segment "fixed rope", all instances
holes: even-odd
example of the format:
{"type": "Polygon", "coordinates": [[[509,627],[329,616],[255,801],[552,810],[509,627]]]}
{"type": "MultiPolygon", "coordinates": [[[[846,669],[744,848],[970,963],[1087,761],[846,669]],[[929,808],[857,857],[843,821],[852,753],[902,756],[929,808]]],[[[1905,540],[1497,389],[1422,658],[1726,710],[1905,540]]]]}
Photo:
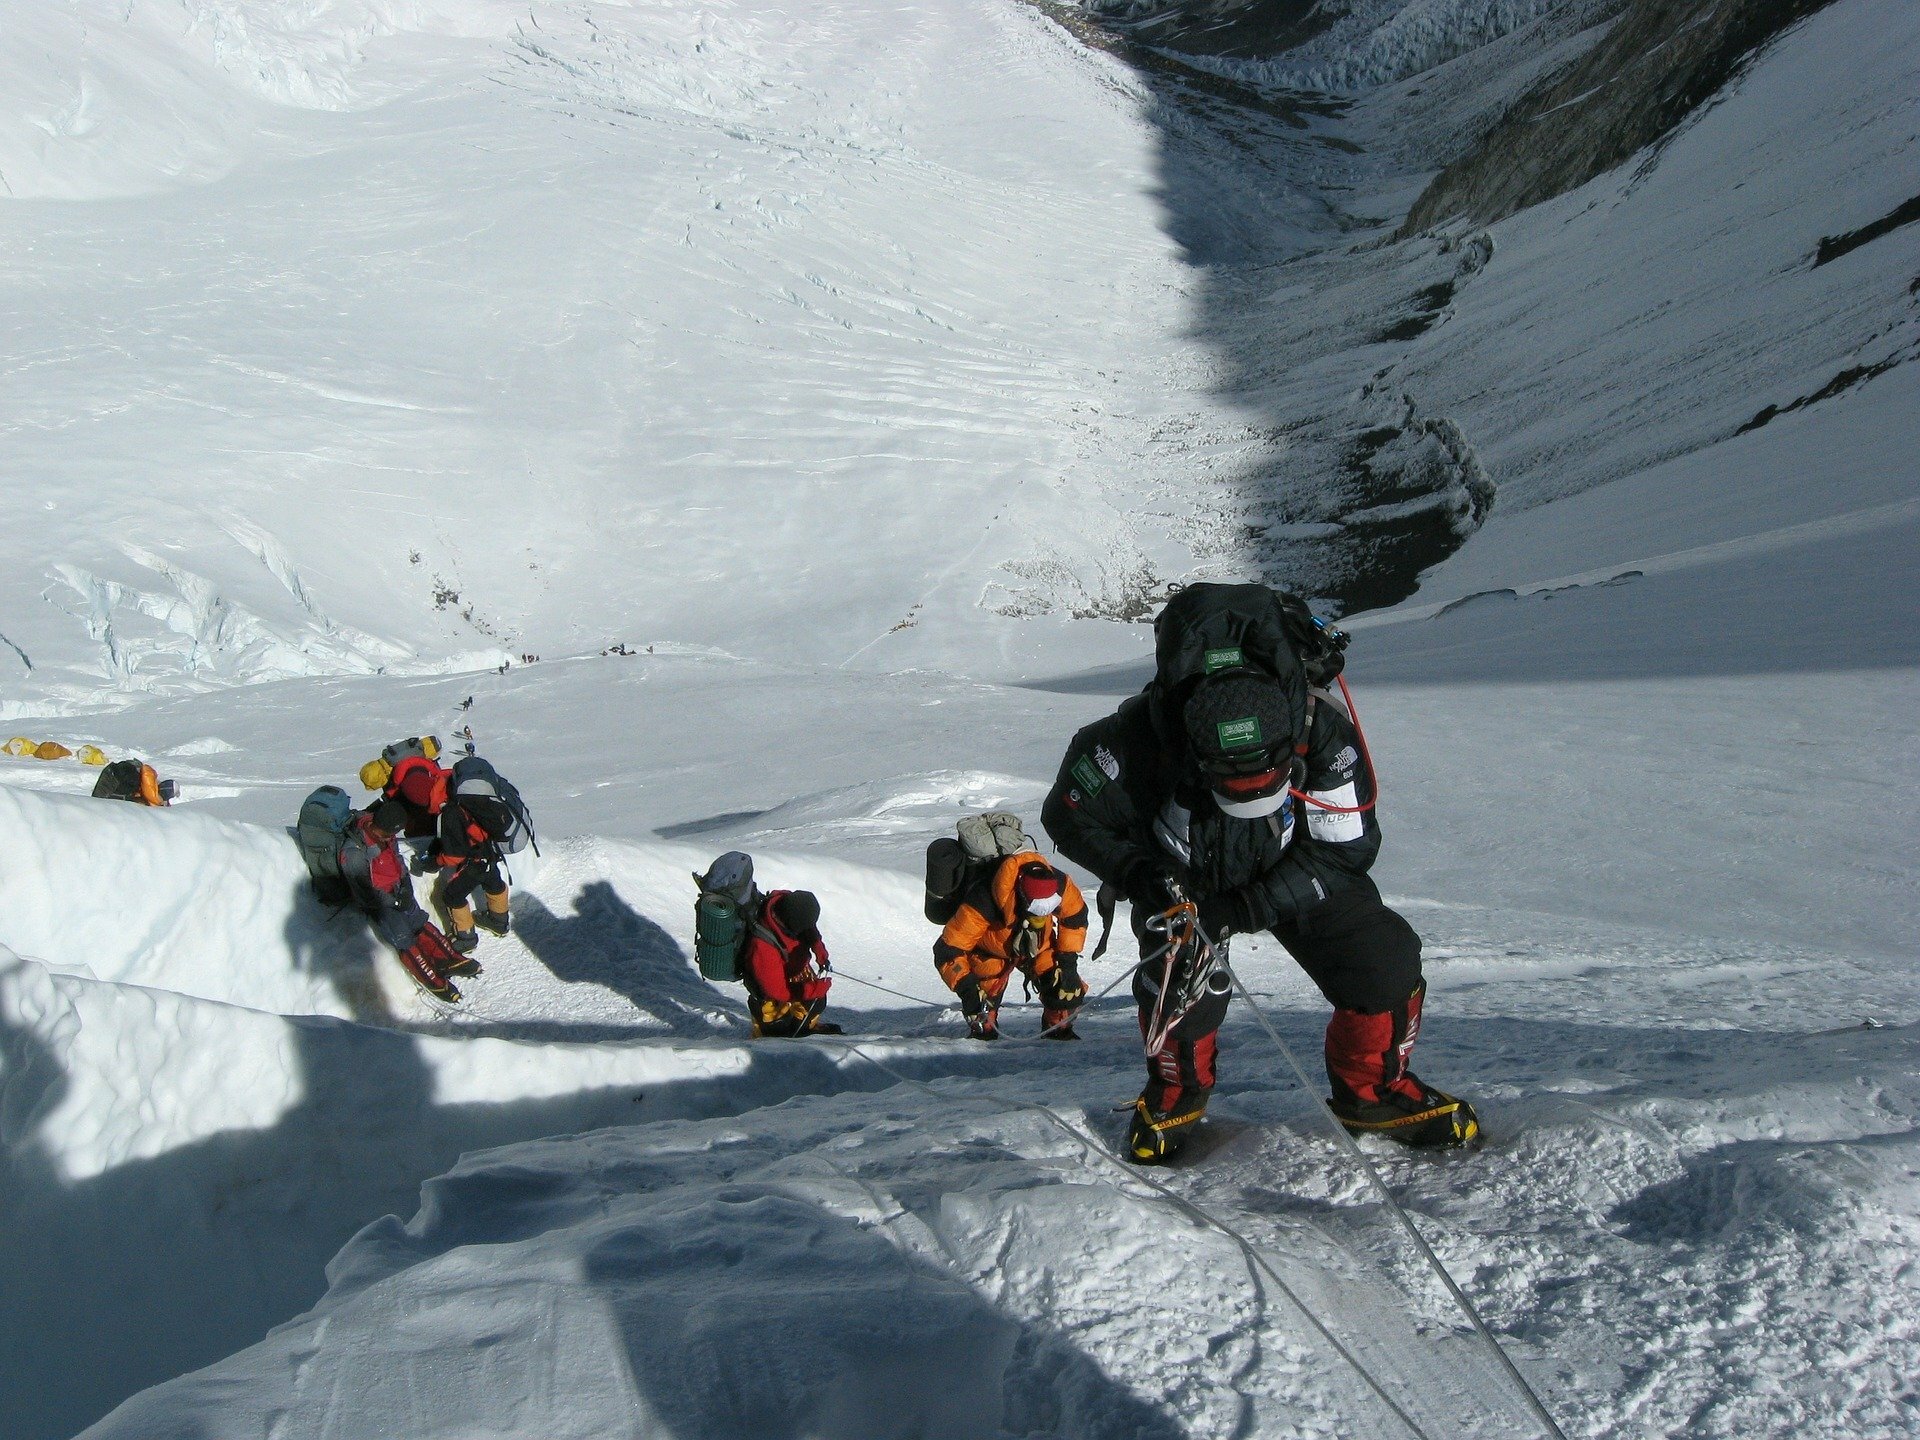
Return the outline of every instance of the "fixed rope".
{"type": "MultiPolygon", "coordinates": [[[[1338,1357],[1345,1362],[1417,1440],[1434,1440],[1377,1380],[1364,1364],[1318,1317],[1249,1240],[1224,1221],[1153,1176],[1120,1160],[1111,1150],[1072,1125],[1048,1107],[1016,1097],[1007,1097],[1002,1104],[1036,1112],[1070,1137],[1095,1158],[1118,1169],[1127,1179],[1140,1182],[1172,1202],[1179,1210],[1231,1240],[1253,1267],[1265,1274],[1338,1357]]],[[[944,1103],[948,1098],[929,1084],[896,1069],[861,1049],[859,1043],[843,1037],[819,1037],[824,1043],[837,1044],[906,1085],[944,1103]]]]}
{"type": "MultiPolygon", "coordinates": [[[[1314,1329],[1415,1437],[1428,1440],[1425,1432],[1372,1376],[1363,1363],[1320,1321],[1251,1242],[1230,1225],[1138,1167],[1129,1165],[1045,1106],[1015,1098],[1007,1103],[1041,1114],[1095,1156],[1172,1201],[1178,1208],[1235,1242],[1249,1262],[1268,1277],[1314,1329]]],[[[1324,1107],[1322,1113],[1344,1153],[1356,1164],[1385,1207],[1454,1300],[1552,1440],[1568,1440],[1564,1432],[1405,1210],[1352,1135],[1324,1107]]],[[[1228,970],[1232,984],[1307,1093],[1312,1094],[1315,1085],[1235,971],[1228,970]]],[[[840,1037],[820,1037],[829,1043],[836,1043],[900,1081],[937,1099],[939,1092],[860,1049],[859,1042],[840,1037]]],[[[1132,972],[1128,968],[1115,977],[1094,998],[1104,997],[1132,972]]],[[[877,989],[886,989],[873,982],[844,977],[877,989]]]]}
{"type": "MultiPolygon", "coordinates": [[[[1355,1162],[1379,1197],[1446,1288],[1525,1399],[1528,1407],[1554,1440],[1566,1440],[1565,1434],[1487,1325],[1475,1305],[1456,1282],[1395,1197],[1361,1147],[1324,1105],[1320,1111],[1349,1157],[1355,1162]]],[[[1315,1088],[1292,1050],[1281,1038],[1237,974],[1233,976],[1234,987],[1285,1060],[1309,1095],[1315,1088]]]]}
{"type": "MultiPolygon", "coordinates": [[[[926,1000],[835,969],[833,977],[943,1011],[953,1008],[949,1003],[926,1000]]],[[[1074,1017],[1070,1015],[1065,1019],[1048,1027],[1035,1036],[1005,1037],[1002,1043],[1016,1045],[1050,1037],[1056,1031],[1071,1025],[1074,1017]]],[[[1124,970],[1100,990],[1088,996],[1082,1004],[1103,998],[1131,974],[1131,969],[1124,970]]]]}

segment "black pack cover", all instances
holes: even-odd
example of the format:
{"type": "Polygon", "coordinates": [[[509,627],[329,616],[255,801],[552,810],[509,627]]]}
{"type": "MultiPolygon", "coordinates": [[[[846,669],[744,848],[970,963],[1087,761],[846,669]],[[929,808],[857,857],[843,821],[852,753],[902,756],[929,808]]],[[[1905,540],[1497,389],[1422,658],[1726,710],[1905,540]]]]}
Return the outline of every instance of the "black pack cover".
{"type": "Polygon", "coordinates": [[[926,855],[923,913],[930,923],[943,926],[956,914],[968,890],[981,879],[991,874],[1004,858],[1037,848],[1019,816],[1007,811],[999,810],[965,817],[958,822],[955,835],[937,839],[930,843],[926,855]]]}
{"type": "Polygon", "coordinates": [[[1179,713],[1196,685],[1210,675],[1252,673],[1274,678],[1286,693],[1294,736],[1306,728],[1308,686],[1328,685],[1342,671],[1346,633],[1317,619],[1299,597],[1263,585],[1199,583],[1178,590],[1155,619],[1156,675],[1148,688],[1157,729],[1169,742],[1184,736],[1179,713]]]}
{"type": "Polygon", "coordinates": [[[91,793],[94,798],[107,798],[141,803],[140,789],[142,762],[137,759],[124,759],[107,764],[102,770],[91,793]]]}
{"type": "Polygon", "coordinates": [[[959,840],[952,836],[943,836],[929,843],[926,855],[923,912],[929,923],[944,926],[957,910],[973,875],[973,864],[959,840]]]}
{"type": "Polygon", "coordinates": [[[502,851],[516,853],[530,844],[537,855],[539,851],[530,813],[517,788],[482,757],[470,754],[456,762],[451,773],[450,791],[486,830],[502,851]]]}

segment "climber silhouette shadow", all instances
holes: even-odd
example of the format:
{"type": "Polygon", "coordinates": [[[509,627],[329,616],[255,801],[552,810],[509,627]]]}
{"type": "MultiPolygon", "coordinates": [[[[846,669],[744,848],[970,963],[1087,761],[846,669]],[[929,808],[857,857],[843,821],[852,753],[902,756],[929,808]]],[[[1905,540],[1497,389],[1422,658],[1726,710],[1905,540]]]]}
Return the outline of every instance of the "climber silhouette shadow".
{"type": "MultiPolygon", "coordinates": [[[[932,1264],[889,1239],[889,1231],[837,1214],[784,1178],[753,1176],[646,1197],[616,1217],[581,1269],[617,1323],[633,1383],[668,1434],[751,1435],[769,1440],[877,1440],[1014,1435],[1074,1436],[1079,1440],[1175,1440],[1189,1432],[1166,1407],[1135,1395],[1063,1336],[989,1304],[964,1281],[963,1269],[932,1264]]],[[[890,1197],[938,1212],[944,1187],[967,1189],[970,1177],[994,1169],[1034,1185],[1049,1179],[1035,1161],[985,1143],[958,1147],[940,1188],[920,1197],[890,1174],[883,1182],[890,1197]]]]}
{"type": "MultiPolygon", "coordinates": [[[[220,1129],[156,1155],[130,1158],[94,1174],[68,1174],[46,1129],[74,1084],[55,1048],[0,1006],[0,1115],[8,1142],[0,1152],[0,1233],[14,1238],[0,1254],[0,1387],[8,1440],[65,1440],[136,1393],[230,1356],[317,1303],[327,1288],[327,1265],[359,1228],[383,1215],[412,1215],[423,1182],[452,1168],[463,1154],[520,1142],[640,1122],[728,1117],[796,1095],[888,1089],[895,1077],[808,1042],[769,1042],[733,1052],[718,1072],[666,1062],[647,1073],[674,1077],[509,1102],[451,1102],[440,1098],[439,1066],[458,1072],[458,1050],[479,1038],[465,1033],[431,1036],[328,1016],[253,1016],[251,1024],[283,1027],[292,1101],[272,1124],[255,1129],[220,1129]]],[[[323,943],[309,960],[357,984],[354,969],[323,943]]],[[[953,1067],[936,1054],[895,1066],[931,1078],[953,1067]]],[[[122,1038],[159,1056],[178,1039],[171,1032],[122,1038]]],[[[144,1103],[162,1112],[189,1101],[159,1088],[144,1103]]],[[[236,1086],[280,1081],[246,1070],[231,1077],[236,1086]]]]}
{"type": "Polygon", "coordinates": [[[702,978],[677,940],[656,922],[639,912],[604,879],[585,883],[575,897],[572,916],[560,916],[534,896],[523,893],[514,899],[514,933],[537,960],[562,982],[599,984],[613,991],[678,1035],[690,1038],[711,1038],[716,1032],[716,1015],[738,1014],[740,1005],[702,978]]]}
{"type": "Polygon", "coordinates": [[[363,912],[350,901],[332,907],[318,901],[309,883],[296,883],[284,930],[284,939],[297,971],[326,980],[354,1020],[362,1023],[392,1027],[398,1024],[379,982],[376,966],[381,963],[398,965],[391,949],[380,943],[363,912]]]}

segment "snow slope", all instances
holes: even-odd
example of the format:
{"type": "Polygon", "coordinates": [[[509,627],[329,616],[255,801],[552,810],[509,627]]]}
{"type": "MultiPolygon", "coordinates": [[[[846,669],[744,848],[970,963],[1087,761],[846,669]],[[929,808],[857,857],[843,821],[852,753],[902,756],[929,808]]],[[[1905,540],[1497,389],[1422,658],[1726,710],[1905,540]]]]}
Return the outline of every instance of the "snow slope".
{"type": "MultiPolygon", "coordinates": [[[[317,1299],[320,1262],[462,1152],[488,1150],[429,1187],[418,1219],[375,1223],[333,1262],[322,1308],[236,1361],[132,1403],[99,1434],[306,1432],[347,1399],[366,1434],[431,1417],[433,1433],[591,1433],[611,1419],[669,1433],[736,1433],[743,1414],[811,1433],[1318,1433],[1393,1429],[1381,1401],[1228,1235],[1169,1205],[1108,1156],[1137,1063],[1127,1007],[1101,1003],[1080,1046],[985,1050],[960,1038],[957,1018],[858,983],[936,995],[921,949],[909,878],[808,856],[762,855],[763,867],[823,893],[853,1044],[743,1045],[735,1005],[696,977],[685,957],[688,846],[561,843],[521,897],[518,940],[492,946],[463,1013],[429,1010],[370,944],[300,896],[292,842],[273,830],[6,791],[6,835],[47,838],[45,858],[8,850],[10,939],[65,947],[8,962],[3,996],[13,1220],[41,1242],[9,1253],[11,1391],[86,1339],[98,1389],[195,1364],[317,1299]],[[113,873],[137,880],[116,932],[63,935],[34,912],[113,873]],[[947,1398],[982,1371],[997,1378],[986,1415],[947,1398]],[[133,983],[154,952],[174,956],[177,990],[133,983]],[[199,973],[164,938],[168,919],[192,931],[199,973]],[[210,851],[244,887],[194,883],[210,851]],[[578,1128],[588,1135],[495,1152],[489,1147],[578,1128]],[[732,1377],[717,1393],[698,1376],[716,1362],[732,1377]]],[[[1848,985],[1796,956],[1428,903],[1401,897],[1431,940],[1437,1002],[1423,1056],[1486,1104],[1494,1139],[1480,1154],[1440,1162],[1377,1156],[1428,1234],[1559,1409],[1592,1407],[1591,1435],[1660,1427],[1684,1399],[1725,1413],[1705,1434],[1785,1424],[1816,1434],[1829,1407],[1870,1431],[1899,1390],[1915,1095],[1911,1028],[1857,1029],[1862,1010],[1911,1024],[1904,986],[1857,966],[1848,985]],[[1806,1376],[1742,1399],[1758,1359],[1788,1348],[1806,1376]],[[1895,1324],[1877,1306],[1830,1316],[1834,1294],[1892,1297],[1895,1324]],[[1845,1385],[1820,1376],[1836,1345],[1860,1358],[1845,1385]],[[1655,1364],[1641,1348],[1694,1334],[1655,1364]],[[1792,1007],[1750,1003],[1758,979],[1792,1007]]],[[[1230,1027],[1212,1151],[1175,1189],[1231,1224],[1428,1433],[1517,1433],[1525,1414],[1412,1261],[1243,1010],[1230,1027]]],[[[1310,1060],[1320,1009],[1292,967],[1262,944],[1239,967],[1310,1060]]]]}
{"type": "Polygon", "coordinates": [[[1204,430],[1233,422],[1177,382],[1200,361],[1178,334],[1180,297],[1150,189],[1150,138],[1120,66],[1086,55],[1030,9],[999,4],[775,7],[176,4],[147,0],[38,18],[36,44],[0,60],[15,101],[0,162],[20,198],[0,220],[13,267],[0,295],[19,349],[0,390],[15,469],[0,511],[9,714],[97,706],[102,690],[130,696],[300,675],[470,669],[511,656],[589,653],[647,632],[757,655],[883,667],[1042,651],[1058,630],[1016,623],[1015,614],[1127,608],[1156,574],[1180,574],[1185,551],[1131,516],[1157,491],[1140,460],[1170,413],[1204,430]],[[101,118],[82,136],[44,114],[52,85],[101,118]]]}
{"type": "MultiPolygon", "coordinates": [[[[1404,605],[1356,618],[1351,676],[1384,783],[1382,887],[1423,933],[1432,992],[1419,1069],[1480,1104],[1488,1139],[1469,1156],[1367,1155],[1568,1435],[1912,1434],[1919,1061],[1912,938],[1920,918],[1913,439],[1911,228],[1811,261],[1914,194],[1911,7],[1842,0],[1794,30],[1656,156],[1482,233],[1388,239],[1435,157],[1574,43],[1579,8],[1372,3],[1288,62],[1359,91],[1344,113],[1209,109],[1013,3],[841,6],[83,1],[18,16],[28,43],[0,57],[9,486],[0,495],[0,715],[18,732],[150,756],[185,792],[164,814],[89,801],[84,766],[0,757],[0,1225],[0,1410],[21,1436],[749,1435],[1519,1435],[1543,1429],[1342,1148],[1247,1002],[1235,1004],[1198,1163],[1152,1176],[1111,1158],[1141,1062],[1123,989],[1091,1006],[1078,1044],[966,1042],[931,969],[915,874],[924,842],[970,808],[1036,810],[1068,736],[1144,680],[1149,601],[1170,578],[1267,573],[1338,582],[1369,528],[1440,514],[1453,535],[1404,605]],[[515,862],[515,926],[453,1012],[422,999],[357,921],[313,905],[285,827],[312,785],[342,782],[386,738],[465,725],[534,801],[544,853],[515,862]],[[746,1042],[738,995],[690,966],[690,871],[732,846],[823,897],[844,1041],[746,1042]]],[[[1325,1003],[1265,939],[1236,945],[1235,966],[1279,1036],[1313,1070],[1325,1003]]]]}

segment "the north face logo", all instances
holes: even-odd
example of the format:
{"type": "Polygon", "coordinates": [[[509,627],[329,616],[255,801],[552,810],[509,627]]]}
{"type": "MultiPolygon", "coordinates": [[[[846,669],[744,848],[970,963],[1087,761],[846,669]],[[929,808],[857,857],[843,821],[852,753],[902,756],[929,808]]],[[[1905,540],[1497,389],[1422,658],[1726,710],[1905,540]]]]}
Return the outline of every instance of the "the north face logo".
{"type": "Polygon", "coordinates": [[[1223,750],[1241,749],[1262,744],[1263,738],[1258,717],[1250,717],[1218,722],[1216,728],[1219,744],[1223,750]]]}

